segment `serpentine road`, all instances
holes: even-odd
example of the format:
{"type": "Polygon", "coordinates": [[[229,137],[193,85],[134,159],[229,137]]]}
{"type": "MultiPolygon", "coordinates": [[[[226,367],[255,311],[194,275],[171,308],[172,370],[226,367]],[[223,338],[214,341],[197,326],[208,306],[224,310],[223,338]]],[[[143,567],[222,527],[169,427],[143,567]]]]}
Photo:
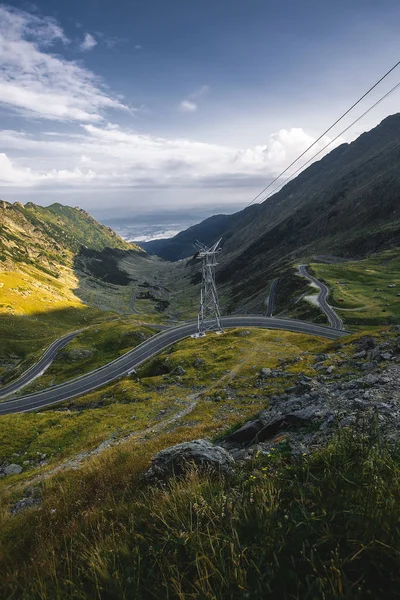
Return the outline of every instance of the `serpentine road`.
{"type": "Polygon", "coordinates": [[[329,321],[331,327],[340,330],[344,330],[343,322],[332,307],[328,304],[327,299],[329,292],[329,288],[323,283],[311,275],[307,271],[307,265],[299,265],[298,269],[301,276],[305,277],[316,285],[320,290],[317,300],[319,305],[321,309],[326,315],[329,321]]]}
{"type": "Polygon", "coordinates": [[[76,336],[82,331],[80,330],[68,334],[60,338],[51,344],[40,358],[39,361],[21,375],[18,379],[11,383],[0,388],[0,398],[4,397],[13,393],[32,382],[35,379],[44,373],[44,372],[51,364],[59,351],[71,341],[76,336]]]}
{"type": "MultiPolygon", "coordinates": [[[[62,402],[69,399],[86,394],[119,378],[131,374],[137,366],[174,343],[188,337],[196,332],[198,323],[194,322],[165,330],[155,335],[122,356],[98,369],[62,384],[31,394],[3,402],[0,406],[0,415],[32,411],[62,402]]],[[[260,316],[233,316],[223,318],[223,324],[224,328],[245,327],[252,327],[283,330],[318,336],[333,340],[345,336],[348,332],[301,321],[269,318],[260,316]]]]}

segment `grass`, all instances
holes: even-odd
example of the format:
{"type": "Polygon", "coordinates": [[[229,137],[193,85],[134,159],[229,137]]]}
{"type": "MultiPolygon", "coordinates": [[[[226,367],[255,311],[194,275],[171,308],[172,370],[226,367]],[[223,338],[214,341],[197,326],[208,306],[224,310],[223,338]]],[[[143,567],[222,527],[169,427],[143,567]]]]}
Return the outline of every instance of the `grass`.
{"type": "MultiPolygon", "coordinates": [[[[359,334],[334,342],[288,332],[232,330],[222,336],[209,335],[200,340],[186,339],[144,365],[136,377],[130,377],[88,395],[43,412],[4,416],[0,421],[0,455],[4,462],[28,463],[21,474],[0,479],[0,596],[11,600],[96,599],[199,598],[288,598],[390,598],[400,582],[398,501],[400,497],[400,455],[381,444],[377,432],[341,431],[331,445],[298,462],[291,458],[287,441],[281,439],[268,454],[258,454],[227,480],[192,470],[184,480],[174,480],[162,489],[149,486],[142,477],[156,451],[189,439],[218,438],[268,405],[268,398],[293,383],[278,377],[258,382],[261,367],[280,368],[295,375],[313,375],[316,353],[332,354],[327,364],[335,364],[337,350],[352,356],[359,334]],[[50,470],[106,441],[125,440],[123,444],[109,448],[81,464],[79,470],[63,469],[58,472],[50,470]],[[40,506],[11,517],[8,507],[27,495],[33,485],[44,500],[40,506]],[[175,368],[179,366],[185,370],[178,375],[175,368]]],[[[91,331],[97,344],[119,341],[127,325],[122,323],[117,330],[91,331]]],[[[383,340],[396,334],[385,329],[376,335],[383,340]]]]}
{"type": "Polygon", "coordinates": [[[24,394],[36,391],[55,385],[84,374],[102,366],[124,354],[155,334],[157,330],[143,325],[142,318],[131,316],[101,323],[88,327],[68,344],[57,356],[52,364],[42,376],[24,389],[24,394]],[[82,355],[82,351],[88,355],[82,355]]]}
{"type": "Polygon", "coordinates": [[[193,470],[182,480],[173,480],[162,489],[147,486],[142,476],[152,454],[169,443],[182,440],[180,433],[168,434],[144,446],[114,450],[95,460],[82,471],[60,474],[42,488],[43,504],[38,508],[10,518],[3,509],[0,538],[1,592],[6,599],[122,599],[175,598],[196,599],[327,598],[382,599],[398,597],[400,578],[400,526],[398,512],[400,489],[400,459],[397,453],[379,444],[375,432],[370,435],[344,431],[326,448],[296,462],[291,459],[286,445],[277,446],[270,454],[257,456],[233,476],[225,480],[193,470]]]}
{"type": "Polygon", "coordinates": [[[317,278],[325,280],[331,289],[329,301],[336,309],[346,325],[350,327],[356,326],[361,327],[376,326],[400,322],[400,267],[400,252],[397,248],[373,255],[366,259],[358,261],[351,261],[338,264],[327,264],[311,263],[311,267],[317,278]],[[395,288],[389,288],[393,283],[395,288]]]}
{"type": "MultiPolygon", "coordinates": [[[[119,439],[137,433],[142,438],[159,436],[159,425],[191,407],[188,415],[160,429],[169,430],[178,427],[189,436],[199,435],[216,436],[242,419],[246,419],[267,405],[269,396],[279,392],[291,383],[276,377],[261,388],[258,384],[258,373],[262,367],[277,367],[284,361],[289,363],[284,369],[295,373],[310,373],[314,353],[331,348],[331,343],[315,337],[284,332],[254,330],[243,337],[241,330],[233,330],[221,336],[210,335],[199,340],[189,339],[177,344],[151,361],[144,364],[137,377],[131,376],[88,394],[40,412],[5,416],[0,419],[0,456],[2,462],[17,462],[30,461],[15,481],[23,481],[39,472],[50,468],[82,451],[92,450],[106,439],[119,439]],[[46,454],[47,467],[40,467],[40,454],[46,454]],[[186,373],[181,376],[174,374],[174,368],[182,366],[186,373]],[[300,360],[292,361],[294,355],[300,360]]],[[[116,328],[106,325],[98,333],[92,328],[92,339],[97,340],[98,348],[111,342],[121,343],[121,339],[132,342],[131,336],[123,336],[130,328],[125,324],[119,324],[116,328]]],[[[71,375],[71,365],[61,360],[46,372],[46,382],[57,375],[60,380],[71,375]]],[[[9,483],[8,479],[0,482],[0,488],[9,483]]]]}

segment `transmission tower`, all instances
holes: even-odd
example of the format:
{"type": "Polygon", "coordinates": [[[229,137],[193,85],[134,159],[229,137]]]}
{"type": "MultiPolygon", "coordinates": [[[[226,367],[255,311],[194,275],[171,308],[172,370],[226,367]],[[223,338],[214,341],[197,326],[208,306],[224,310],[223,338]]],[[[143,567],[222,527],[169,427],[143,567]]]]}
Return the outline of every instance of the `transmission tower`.
{"type": "Polygon", "coordinates": [[[203,244],[196,242],[197,253],[194,257],[202,260],[202,279],[200,301],[200,305],[198,315],[198,330],[194,337],[201,337],[205,335],[206,331],[215,330],[221,334],[223,331],[219,303],[215,280],[215,269],[217,265],[217,258],[222,249],[218,247],[222,238],[208,248],[203,244]]]}

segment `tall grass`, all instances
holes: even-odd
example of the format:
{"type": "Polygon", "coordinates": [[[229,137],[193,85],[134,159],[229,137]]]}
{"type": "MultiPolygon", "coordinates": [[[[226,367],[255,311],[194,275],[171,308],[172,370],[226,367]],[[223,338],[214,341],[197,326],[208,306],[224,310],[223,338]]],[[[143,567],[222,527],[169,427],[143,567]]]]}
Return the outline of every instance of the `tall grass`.
{"type": "Polygon", "coordinates": [[[42,508],[9,520],[2,534],[2,576],[0,580],[1,597],[9,599],[145,599],[149,598],[208,599],[230,599],[395,598],[400,596],[400,458],[397,452],[382,446],[377,438],[346,432],[328,447],[295,463],[282,445],[269,455],[260,455],[227,480],[192,469],[184,479],[173,479],[163,487],[147,486],[141,475],[149,457],[137,455],[137,470],[133,473],[130,453],[115,453],[106,461],[95,463],[82,474],[64,475],[49,492],[42,508]]]}

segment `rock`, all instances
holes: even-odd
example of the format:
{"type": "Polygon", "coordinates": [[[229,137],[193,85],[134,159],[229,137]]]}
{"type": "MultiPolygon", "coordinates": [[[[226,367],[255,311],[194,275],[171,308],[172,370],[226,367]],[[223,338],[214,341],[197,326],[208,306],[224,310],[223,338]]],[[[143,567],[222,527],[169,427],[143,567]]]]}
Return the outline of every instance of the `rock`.
{"type": "Polygon", "coordinates": [[[241,337],[247,336],[251,334],[250,330],[242,330],[237,334],[240,338],[241,337]]]}
{"type": "Polygon", "coordinates": [[[271,377],[272,373],[272,369],[270,368],[262,368],[259,375],[262,379],[271,377]]]}
{"type": "Polygon", "coordinates": [[[329,366],[326,370],[327,375],[328,374],[332,374],[336,368],[334,365],[329,366]]]}
{"type": "Polygon", "coordinates": [[[358,339],[356,343],[358,350],[359,351],[366,350],[370,350],[376,348],[377,344],[377,340],[371,336],[367,335],[362,337],[358,339]]]}
{"type": "Polygon", "coordinates": [[[361,350],[363,351],[358,352],[353,355],[353,358],[364,358],[368,355],[367,354],[366,350],[361,350]]]}
{"type": "Polygon", "coordinates": [[[224,438],[223,442],[230,444],[247,444],[253,441],[259,432],[265,425],[258,419],[248,422],[238,430],[229,435],[224,438]]]}
{"type": "Polygon", "coordinates": [[[197,357],[194,362],[194,367],[197,368],[201,367],[205,362],[204,359],[197,357]]]}
{"type": "Polygon", "coordinates": [[[23,469],[22,466],[13,463],[5,467],[3,470],[5,474],[5,475],[9,475],[20,474],[21,473],[23,469]]]}
{"type": "Polygon", "coordinates": [[[16,502],[10,509],[11,514],[15,515],[30,507],[36,506],[42,503],[42,498],[40,490],[38,487],[30,487],[25,490],[25,497],[16,502]]]}
{"type": "Polygon", "coordinates": [[[176,375],[181,376],[186,374],[186,372],[184,368],[180,365],[178,365],[171,373],[172,375],[176,375]]]}
{"type": "Polygon", "coordinates": [[[383,360],[391,360],[393,356],[391,352],[385,352],[380,354],[380,358],[383,360]]]}
{"type": "Polygon", "coordinates": [[[153,458],[151,467],[146,474],[147,480],[165,480],[173,476],[179,476],[183,474],[192,463],[205,471],[212,470],[225,475],[231,473],[234,462],[233,458],[225,449],[206,440],[201,439],[190,442],[184,442],[166,449],[160,452],[153,458]]]}

